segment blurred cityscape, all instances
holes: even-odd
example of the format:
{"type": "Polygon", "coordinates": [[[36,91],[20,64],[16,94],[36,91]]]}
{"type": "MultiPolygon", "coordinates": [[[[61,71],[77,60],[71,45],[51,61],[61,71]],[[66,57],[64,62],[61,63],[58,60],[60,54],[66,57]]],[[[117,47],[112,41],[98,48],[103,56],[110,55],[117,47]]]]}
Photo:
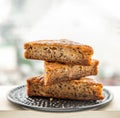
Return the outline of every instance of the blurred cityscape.
{"type": "Polygon", "coordinates": [[[109,19],[107,23],[105,22],[108,20],[102,21],[106,18],[103,13],[103,20],[101,16],[96,16],[97,12],[100,13],[97,15],[100,15],[102,12],[94,11],[93,9],[96,4],[92,2],[90,3],[82,2],[81,8],[81,2],[70,0],[69,2],[66,0],[64,1],[54,0],[48,1],[50,0],[34,0],[37,2],[26,0],[0,0],[0,18],[1,16],[0,23],[0,85],[12,85],[21,84],[25,83],[25,82],[28,77],[38,75],[44,73],[44,66],[42,61],[34,60],[28,60],[24,59],[24,42],[33,40],[46,39],[52,39],[67,38],[76,41],[89,44],[94,47],[95,53],[95,58],[100,59],[99,72],[96,78],[100,81],[105,85],[120,85],[120,64],[119,66],[120,55],[118,54],[120,49],[119,42],[120,44],[120,34],[119,30],[116,30],[117,24],[119,20],[109,19]],[[93,19],[89,15],[88,8],[85,12],[86,16],[81,12],[83,6],[89,8],[96,22],[93,22],[93,19]],[[87,16],[91,18],[89,21],[86,20],[87,16]],[[85,25],[81,20],[85,21],[85,25]],[[102,23],[103,27],[99,24],[102,23]],[[67,19],[72,19],[70,20],[67,19]]]}

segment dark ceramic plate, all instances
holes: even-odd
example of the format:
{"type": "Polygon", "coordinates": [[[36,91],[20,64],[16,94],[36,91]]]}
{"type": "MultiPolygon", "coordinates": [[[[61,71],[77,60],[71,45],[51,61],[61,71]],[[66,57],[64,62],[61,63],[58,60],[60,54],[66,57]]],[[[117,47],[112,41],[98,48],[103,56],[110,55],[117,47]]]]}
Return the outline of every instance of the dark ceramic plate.
{"type": "Polygon", "coordinates": [[[55,98],[51,100],[50,98],[40,97],[28,97],[26,93],[26,86],[24,85],[17,87],[9,92],[7,97],[9,101],[17,105],[19,105],[25,108],[28,108],[41,111],[45,111],[58,112],[68,112],[85,110],[92,109],[96,109],[104,106],[108,104],[108,103],[112,101],[113,97],[113,94],[112,96],[111,92],[104,88],[103,91],[104,98],[103,100],[91,101],[81,101],[75,100],[59,99],[55,99],[55,98]]]}

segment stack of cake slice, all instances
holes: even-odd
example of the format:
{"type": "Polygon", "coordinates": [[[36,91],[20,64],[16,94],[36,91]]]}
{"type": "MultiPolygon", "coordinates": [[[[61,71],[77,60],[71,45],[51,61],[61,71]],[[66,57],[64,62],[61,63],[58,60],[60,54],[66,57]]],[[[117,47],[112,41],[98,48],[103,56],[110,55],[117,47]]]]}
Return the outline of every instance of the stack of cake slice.
{"type": "Polygon", "coordinates": [[[93,52],[94,54],[92,47],[75,42],[67,40],[39,40],[41,41],[36,41],[25,43],[24,47],[25,51],[25,58],[30,59],[44,60],[45,74],[40,76],[34,77],[32,77],[27,80],[27,92],[28,96],[41,96],[45,97],[62,98],[66,99],[87,100],[99,100],[105,98],[102,94],[103,86],[102,84],[94,80],[95,79],[88,78],[85,76],[96,75],[97,75],[98,71],[98,67],[99,61],[97,60],[93,60],[92,58],[93,52]]]}

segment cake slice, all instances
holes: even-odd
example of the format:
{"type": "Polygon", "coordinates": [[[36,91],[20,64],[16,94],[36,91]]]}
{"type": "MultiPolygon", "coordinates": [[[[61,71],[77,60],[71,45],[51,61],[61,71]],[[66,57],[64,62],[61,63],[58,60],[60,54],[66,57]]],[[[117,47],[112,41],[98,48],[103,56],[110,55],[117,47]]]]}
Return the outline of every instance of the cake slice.
{"type": "Polygon", "coordinates": [[[63,39],[59,40],[42,40],[30,42],[24,44],[25,53],[24,54],[25,58],[30,59],[44,60],[47,61],[52,62],[56,62],[68,64],[78,64],[87,65],[91,65],[91,56],[93,55],[93,51],[92,47],[71,41],[63,39]]]}
{"type": "Polygon", "coordinates": [[[67,65],[58,63],[48,62],[44,62],[45,70],[46,74],[45,75],[45,85],[49,85],[57,83],[63,81],[78,79],[82,77],[88,76],[91,75],[96,75],[98,72],[98,65],[99,61],[95,60],[92,60],[92,62],[90,66],[74,65],[67,65]]]}
{"type": "Polygon", "coordinates": [[[27,95],[30,96],[39,96],[46,97],[59,98],[66,99],[83,100],[101,100],[105,97],[102,95],[102,91],[103,87],[101,83],[97,83],[95,80],[88,78],[82,78],[78,80],[74,80],[62,82],[55,84],[48,86],[50,85],[46,86],[44,84],[44,76],[36,76],[38,77],[33,77],[27,80],[27,95]]]}

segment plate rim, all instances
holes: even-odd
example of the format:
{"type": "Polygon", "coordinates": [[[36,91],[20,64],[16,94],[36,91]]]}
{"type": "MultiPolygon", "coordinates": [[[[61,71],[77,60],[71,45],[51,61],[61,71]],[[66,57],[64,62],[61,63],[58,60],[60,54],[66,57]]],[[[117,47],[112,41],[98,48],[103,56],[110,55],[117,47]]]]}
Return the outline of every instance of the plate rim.
{"type": "Polygon", "coordinates": [[[20,106],[24,108],[24,109],[27,108],[33,110],[41,111],[50,112],[71,112],[80,111],[92,109],[99,109],[101,107],[105,106],[110,103],[113,99],[113,95],[111,91],[103,87],[103,91],[107,93],[109,97],[109,98],[102,102],[101,103],[88,106],[87,107],[83,106],[75,108],[64,108],[60,109],[62,108],[58,108],[44,107],[40,107],[28,105],[23,103],[19,101],[17,101],[11,98],[10,96],[11,92],[21,88],[26,87],[26,85],[20,85],[10,90],[7,95],[7,100],[12,103],[18,106],[20,106]]]}

